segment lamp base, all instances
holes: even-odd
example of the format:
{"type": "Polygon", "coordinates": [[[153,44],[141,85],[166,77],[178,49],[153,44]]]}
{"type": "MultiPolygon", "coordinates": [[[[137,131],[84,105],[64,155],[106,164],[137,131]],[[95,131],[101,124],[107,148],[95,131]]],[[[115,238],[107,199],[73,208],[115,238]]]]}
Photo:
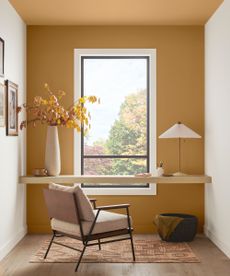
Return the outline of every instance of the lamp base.
{"type": "Polygon", "coordinates": [[[186,176],[187,174],[180,172],[177,172],[173,173],[173,176],[186,176]]]}

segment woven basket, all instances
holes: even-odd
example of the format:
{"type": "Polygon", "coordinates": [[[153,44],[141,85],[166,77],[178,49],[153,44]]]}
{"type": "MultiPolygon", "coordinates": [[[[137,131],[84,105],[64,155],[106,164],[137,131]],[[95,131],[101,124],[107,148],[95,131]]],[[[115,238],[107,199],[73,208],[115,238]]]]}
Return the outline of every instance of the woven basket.
{"type": "Polygon", "coordinates": [[[198,220],[196,216],[186,214],[170,213],[163,213],[165,214],[160,214],[160,216],[165,216],[178,217],[183,218],[183,219],[176,227],[167,240],[163,239],[164,240],[170,242],[188,242],[193,240],[197,232],[198,220]]]}

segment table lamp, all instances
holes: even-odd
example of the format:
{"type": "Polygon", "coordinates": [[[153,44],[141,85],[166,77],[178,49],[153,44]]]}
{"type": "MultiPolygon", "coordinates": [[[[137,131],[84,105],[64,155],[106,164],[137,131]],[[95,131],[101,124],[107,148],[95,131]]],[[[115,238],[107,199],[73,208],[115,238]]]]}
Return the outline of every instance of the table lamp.
{"type": "Polygon", "coordinates": [[[179,171],[173,174],[175,176],[182,176],[187,174],[181,172],[181,138],[183,139],[188,138],[192,138],[194,139],[201,138],[201,136],[180,122],[178,122],[171,127],[159,136],[159,138],[168,139],[170,139],[177,138],[179,142],[178,162],[179,164],[179,171]]]}

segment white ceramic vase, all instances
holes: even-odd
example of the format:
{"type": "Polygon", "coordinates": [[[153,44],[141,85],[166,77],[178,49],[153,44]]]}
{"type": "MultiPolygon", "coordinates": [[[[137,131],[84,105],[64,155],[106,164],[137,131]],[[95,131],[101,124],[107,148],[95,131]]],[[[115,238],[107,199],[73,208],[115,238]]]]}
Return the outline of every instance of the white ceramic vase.
{"type": "Polygon", "coordinates": [[[60,150],[58,134],[58,130],[57,126],[47,126],[46,148],[45,153],[45,167],[48,171],[48,175],[55,176],[60,174],[61,168],[60,150]]]}

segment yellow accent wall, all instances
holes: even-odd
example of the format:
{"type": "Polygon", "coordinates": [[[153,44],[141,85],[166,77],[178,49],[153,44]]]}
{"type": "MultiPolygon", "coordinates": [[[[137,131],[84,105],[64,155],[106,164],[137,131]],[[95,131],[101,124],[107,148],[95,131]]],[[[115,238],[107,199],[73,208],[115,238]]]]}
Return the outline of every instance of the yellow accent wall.
{"type": "MultiPolygon", "coordinates": [[[[64,89],[67,94],[63,102],[68,107],[73,101],[74,78],[73,74],[74,64],[74,48],[157,48],[157,136],[176,122],[181,121],[203,136],[204,132],[204,30],[202,26],[142,26],[138,27],[92,26],[28,26],[27,65],[27,101],[30,102],[35,95],[46,95],[43,86],[46,81],[54,89],[64,89]]],[[[181,212],[197,215],[199,219],[199,228],[201,232],[204,222],[204,189],[203,184],[162,184],[157,186],[157,196],[97,196],[98,204],[102,205],[107,204],[130,203],[134,226],[136,233],[150,233],[155,231],[153,220],[155,214],[166,212],[181,212]]],[[[43,199],[42,190],[46,185],[27,185],[27,217],[28,229],[30,233],[45,233],[50,231],[49,221],[43,199]]],[[[44,167],[44,161],[46,130],[46,126],[38,126],[34,129],[31,125],[27,130],[27,173],[31,173],[33,168],[44,167]]],[[[182,168],[184,172],[192,174],[202,174],[204,169],[204,148],[203,139],[187,140],[182,142],[182,168]]],[[[175,172],[178,168],[178,144],[176,140],[161,139],[157,141],[157,161],[163,160],[167,172],[175,172]]],[[[65,128],[59,128],[59,134],[61,150],[62,174],[73,174],[73,131],[65,128]]]]}

